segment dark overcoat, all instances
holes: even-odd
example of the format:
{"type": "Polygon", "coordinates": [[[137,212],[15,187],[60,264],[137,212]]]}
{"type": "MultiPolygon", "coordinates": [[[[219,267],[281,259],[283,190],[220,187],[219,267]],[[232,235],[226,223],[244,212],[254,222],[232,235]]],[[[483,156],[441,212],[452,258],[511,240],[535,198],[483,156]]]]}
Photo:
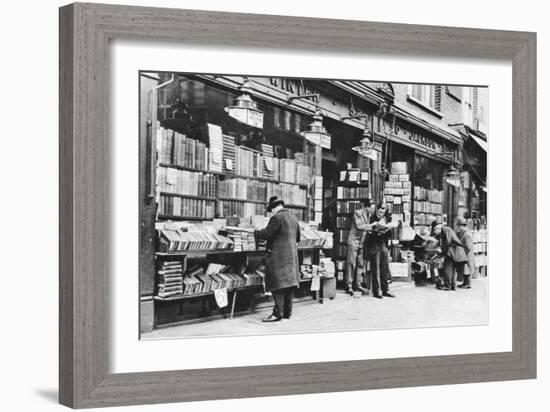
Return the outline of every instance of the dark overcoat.
{"type": "Polygon", "coordinates": [[[297,247],[297,243],[300,239],[300,229],[298,221],[295,217],[290,214],[288,210],[283,208],[270,218],[268,225],[264,229],[256,231],[256,238],[267,240],[266,273],[265,283],[267,291],[279,290],[285,288],[298,286],[299,282],[299,264],[297,247]]]}

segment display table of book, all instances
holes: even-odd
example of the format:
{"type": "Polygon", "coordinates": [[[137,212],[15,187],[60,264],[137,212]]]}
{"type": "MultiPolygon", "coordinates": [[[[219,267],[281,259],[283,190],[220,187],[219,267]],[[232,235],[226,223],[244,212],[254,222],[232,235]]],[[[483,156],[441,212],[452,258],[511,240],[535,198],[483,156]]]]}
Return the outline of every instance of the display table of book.
{"type": "MultiPolygon", "coordinates": [[[[198,224],[169,223],[159,226],[158,250],[155,254],[156,267],[155,304],[155,327],[176,323],[195,322],[215,317],[232,318],[237,311],[251,313],[258,300],[265,299],[266,295],[264,287],[265,270],[263,259],[266,252],[265,242],[256,242],[253,228],[242,226],[231,226],[225,225],[214,229],[211,225],[198,224]]],[[[300,282],[301,298],[322,302],[322,288],[325,283],[324,276],[333,274],[334,270],[329,259],[321,257],[321,252],[327,233],[314,230],[306,225],[301,225],[302,240],[297,244],[302,278],[300,282]]]]}

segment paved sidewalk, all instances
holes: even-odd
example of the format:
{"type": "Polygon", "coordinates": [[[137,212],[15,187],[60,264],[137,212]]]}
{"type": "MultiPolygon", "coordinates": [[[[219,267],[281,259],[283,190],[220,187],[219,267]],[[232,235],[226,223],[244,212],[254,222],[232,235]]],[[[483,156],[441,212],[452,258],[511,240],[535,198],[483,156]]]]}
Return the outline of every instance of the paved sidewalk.
{"type": "Polygon", "coordinates": [[[390,287],[396,298],[377,299],[366,295],[356,299],[339,291],[336,298],[323,304],[314,301],[295,304],[292,320],[263,324],[260,320],[270,313],[270,309],[259,310],[250,315],[239,316],[232,319],[218,319],[200,323],[160,328],[141,337],[145,339],[160,339],[182,337],[275,334],[366,329],[385,329],[480,325],[488,323],[488,279],[473,279],[471,289],[458,289],[454,291],[439,291],[432,285],[417,287],[412,283],[393,282],[390,287]]]}

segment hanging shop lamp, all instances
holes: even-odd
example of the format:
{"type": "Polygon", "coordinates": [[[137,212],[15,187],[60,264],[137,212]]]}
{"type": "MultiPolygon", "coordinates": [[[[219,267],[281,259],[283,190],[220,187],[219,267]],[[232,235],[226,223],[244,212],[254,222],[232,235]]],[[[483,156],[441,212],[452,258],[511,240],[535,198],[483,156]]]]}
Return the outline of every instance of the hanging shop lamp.
{"type": "Polygon", "coordinates": [[[359,153],[359,155],[363,156],[375,161],[378,160],[378,153],[374,148],[375,144],[371,139],[371,133],[368,126],[368,118],[367,118],[363,132],[363,136],[360,141],[360,145],[351,149],[359,153]]]}
{"type": "Polygon", "coordinates": [[[319,145],[323,148],[330,149],[331,147],[331,136],[326,130],[323,125],[322,119],[323,120],[319,107],[317,106],[314,114],[312,123],[309,124],[308,129],[300,133],[306,140],[314,144],[319,145]]]}
{"type": "Polygon", "coordinates": [[[232,106],[224,107],[229,116],[240,122],[256,128],[263,128],[263,112],[257,108],[257,104],[253,100],[251,96],[251,90],[248,83],[248,79],[245,78],[245,80],[239,88],[240,94],[234,101],[232,106]]]}
{"type": "Polygon", "coordinates": [[[451,166],[445,175],[446,179],[446,182],[451,185],[456,187],[460,187],[460,173],[458,169],[453,165],[451,165],[451,166]]]}

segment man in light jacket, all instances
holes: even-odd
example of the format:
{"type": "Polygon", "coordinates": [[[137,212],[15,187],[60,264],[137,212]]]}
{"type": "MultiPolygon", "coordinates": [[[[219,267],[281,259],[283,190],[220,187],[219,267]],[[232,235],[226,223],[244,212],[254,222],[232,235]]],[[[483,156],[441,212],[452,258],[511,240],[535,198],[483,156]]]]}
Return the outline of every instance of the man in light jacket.
{"type": "Polygon", "coordinates": [[[346,283],[346,292],[352,294],[354,290],[364,293],[367,291],[362,287],[362,276],[365,272],[365,259],[363,251],[363,246],[366,238],[367,230],[370,229],[369,221],[371,213],[370,200],[364,200],[362,203],[362,208],[356,210],[353,215],[351,225],[347,241],[347,253],[345,279],[346,283]]]}
{"type": "Polygon", "coordinates": [[[457,287],[462,288],[471,289],[471,278],[475,271],[476,270],[475,265],[473,242],[473,237],[471,232],[468,228],[466,219],[462,218],[457,218],[457,234],[465,249],[468,259],[466,263],[464,268],[463,279],[463,283],[457,287]]]}
{"type": "Polygon", "coordinates": [[[294,290],[299,284],[299,265],[297,244],[300,240],[300,229],[298,221],[284,206],[284,201],[274,196],[270,198],[267,211],[274,213],[265,228],[254,232],[257,239],[265,239],[267,243],[266,270],[265,283],[266,291],[271,291],[274,301],[273,313],[262,321],[267,322],[273,322],[291,318],[292,311],[294,290]]]}

